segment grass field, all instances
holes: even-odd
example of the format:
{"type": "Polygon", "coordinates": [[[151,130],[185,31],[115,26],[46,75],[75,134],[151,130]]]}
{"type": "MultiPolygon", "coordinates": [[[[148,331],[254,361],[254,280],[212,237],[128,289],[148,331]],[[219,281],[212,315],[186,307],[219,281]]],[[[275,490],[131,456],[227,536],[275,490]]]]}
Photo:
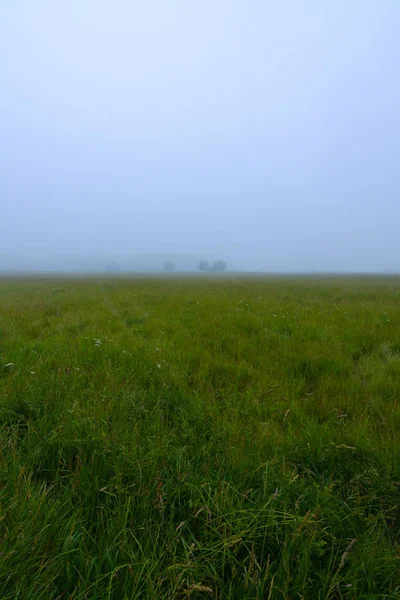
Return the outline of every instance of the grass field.
{"type": "Polygon", "coordinates": [[[0,280],[0,600],[175,598],[252,599],[400,599],[400,278],[283,278],[257,279],[175,277],[160,279],[74,279],[0,280]]]}

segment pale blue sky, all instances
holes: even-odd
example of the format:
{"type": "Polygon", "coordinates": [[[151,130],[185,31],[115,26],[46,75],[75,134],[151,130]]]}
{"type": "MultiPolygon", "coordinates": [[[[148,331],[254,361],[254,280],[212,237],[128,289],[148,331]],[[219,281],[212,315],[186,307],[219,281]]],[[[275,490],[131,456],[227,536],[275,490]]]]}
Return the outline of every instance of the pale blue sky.
{"type": "Polygon", "coordinates": [[[121,262],[138,253],[188,254],[213,260],[222,256],[232,267],[281,271],[337,270],[400,271],[400,35],[400,2],[396,0],[241,0],[2,0],[0,7],[0,257],[42,263],[73,264],[75,257],[109,257],[121,262]]]}

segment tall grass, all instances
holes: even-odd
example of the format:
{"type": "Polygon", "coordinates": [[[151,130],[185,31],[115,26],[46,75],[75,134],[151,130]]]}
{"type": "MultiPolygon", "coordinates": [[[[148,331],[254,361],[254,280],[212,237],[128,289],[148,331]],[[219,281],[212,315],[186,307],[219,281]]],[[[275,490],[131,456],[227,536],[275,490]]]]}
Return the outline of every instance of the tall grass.
{"type": "Polygon", "coordinates": [[[208,279],[0,280],[0,587],[2,600],[174,598],[257,599],[396,599],[400,597],[400,403],[400,280],[396,278],[249,279],[222,278],[208,279]]]}

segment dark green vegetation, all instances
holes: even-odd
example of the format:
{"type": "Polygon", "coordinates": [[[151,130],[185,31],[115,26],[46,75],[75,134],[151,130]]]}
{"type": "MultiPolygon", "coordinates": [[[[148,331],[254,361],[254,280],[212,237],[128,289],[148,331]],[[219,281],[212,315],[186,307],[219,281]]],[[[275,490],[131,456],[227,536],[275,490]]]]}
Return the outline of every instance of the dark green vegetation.
{"type": "Polygon", "coordinates": [[[400,595],[399,547],[400,445],[400,280],[395,278],[237,280],[228,277],[213,279],[0,281],[0,592],[2,600],[174,598],[257,599],[398,599],[400,595]]]}

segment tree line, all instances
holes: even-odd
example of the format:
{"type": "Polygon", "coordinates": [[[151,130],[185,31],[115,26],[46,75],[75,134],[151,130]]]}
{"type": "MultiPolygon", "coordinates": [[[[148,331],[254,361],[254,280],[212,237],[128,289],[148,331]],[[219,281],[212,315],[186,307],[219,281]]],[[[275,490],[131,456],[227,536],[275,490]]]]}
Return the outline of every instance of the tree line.
{"type": "MultiPolygon", "coordinates": [[[[223,272],[226,270],[227,266],[225,262],[221,260],[218,260],[211,264],[206,260],[200,260],[197,267],[199,272],[223,272]]],[[[171,272],[175,271],[176,267],[174,261],[169,260],[164,263],[164,271],[171,272]]]]}
{"type": "MultiPolygon", "coordinates": [[[[214,263],[210,264],[208,260],[200,260],[197,266],[198,271],[203,272],[215,272],[219,273],[223,272],[227,269],[227,265],[224,261],[220,260],[215,261],[214,263]]],[[[105,270],[110,273],[116,273],[120,272],[119,266],[115,262],[111,262],[106,265],[105,270]]],[[[175,262],[171,260],[167,260],[164,264],[163,268],[165,272],[174,272],[176,268],[175,262]]]]}

